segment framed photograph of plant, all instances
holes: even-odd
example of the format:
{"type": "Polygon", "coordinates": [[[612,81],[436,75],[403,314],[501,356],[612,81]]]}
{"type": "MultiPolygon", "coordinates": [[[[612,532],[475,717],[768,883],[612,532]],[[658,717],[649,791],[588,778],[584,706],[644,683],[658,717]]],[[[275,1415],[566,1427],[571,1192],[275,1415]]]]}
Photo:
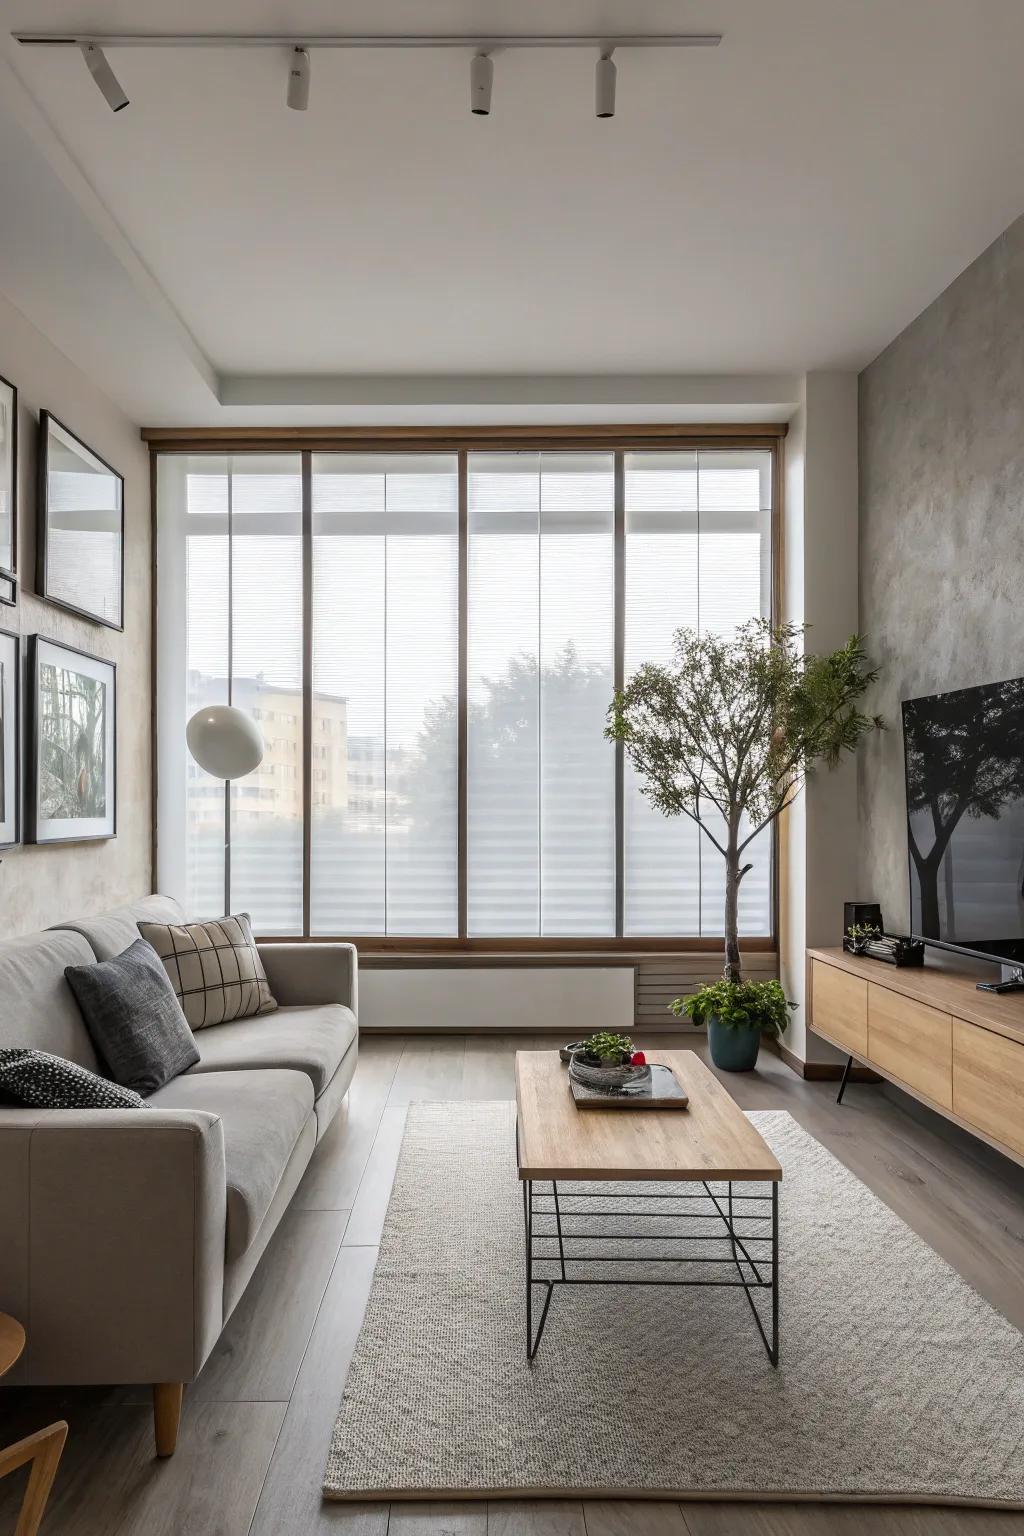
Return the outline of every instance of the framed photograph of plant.
{"type": "Polygon", "coordinates": [[[123,477],[45,409],[40,415],[37,559],[37,590],[43,598],[93,621],[122,631],[124,599],[124,507],[123,477]]]}
{"type": "Polygon", "coordinates": [[[21,745],[20,722],[20,636],[0,628],[0,847],[7,847],[20,842],[20,757],[21,745]]]}
{"type": "Polygon", "coordinates": [[[30,640],[29,680],[31,726],[29,747],[30,789],[28,804],[29,839],[36,843],[79,841],[116,836],[116,664],[35,634],[30,640]]]}
{"type": "Polygon", "coordinates": [[[16,598],[17,544],[17,446],[18,400],[17,389],[8,381],[0,376],[0,602],[13,604],[16,598]]]}

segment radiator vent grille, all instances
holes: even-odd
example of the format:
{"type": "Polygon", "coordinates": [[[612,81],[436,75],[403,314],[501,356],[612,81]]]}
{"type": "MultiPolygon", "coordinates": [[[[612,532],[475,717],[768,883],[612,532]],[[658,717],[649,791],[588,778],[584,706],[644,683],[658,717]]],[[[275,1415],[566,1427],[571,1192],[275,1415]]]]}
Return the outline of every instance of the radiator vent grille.
{"type": "MultiPolygon", "coordinates": [[[[721,954],[697,953],[657,956],[638,961],[635,970],[634,1028],[639,1029],[664,1028],[668,1029],[693,1028],[685,1017],[677,1022],[667,1009],[673,999],[693,992],[706,983],[719,979],[722,973],[723,961],[721,954]]],[[[740,953],[744,975],[750,979],[764,980],[778,976],[778,957],[774,951],[740,953]]]]}

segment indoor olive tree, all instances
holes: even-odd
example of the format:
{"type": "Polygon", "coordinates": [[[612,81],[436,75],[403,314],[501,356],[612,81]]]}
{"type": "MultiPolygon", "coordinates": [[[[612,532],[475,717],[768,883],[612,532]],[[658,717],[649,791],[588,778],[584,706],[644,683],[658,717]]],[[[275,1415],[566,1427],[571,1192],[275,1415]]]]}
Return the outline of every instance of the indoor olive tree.
{"type": "Polygon", "coordinates": [[[817,762],[831,767],[868,732],[882,726],[881,718],[864,714],[857,705],[878,674],[869,664],[859,635],[831,654],[818,657],[803,650],[804,627],[758,619],[747,623],[729,638],[682,628],[674,636],[670,665],[643,664],[609,707],[606,735],[624,746],[641,779],[642,793],[666,816],[685,815],[698,825],[725,860],[725,981],[742,982],[738,930],[738,892],[750,865],[742,857],[754,838],[781,815],[817,762]]]}

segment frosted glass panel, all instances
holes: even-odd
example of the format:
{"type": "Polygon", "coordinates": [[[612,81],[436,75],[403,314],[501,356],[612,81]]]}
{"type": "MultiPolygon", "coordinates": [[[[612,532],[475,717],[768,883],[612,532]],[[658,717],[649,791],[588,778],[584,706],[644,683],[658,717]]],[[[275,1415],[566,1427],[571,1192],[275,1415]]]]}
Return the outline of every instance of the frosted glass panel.
{"type": "Polygon", "coordinates": [[[484,453],[469,455],[468,768],[468,922],[470,935],[614,934],[615,920],[614,751],[602,735],[613,683],[614,603],[614,471],[611,453],[484,453]]]}
{"type": "MultiPolygon", "coordinates": [[[[626,454],[624,469],[626,541],[625,562],[625,671],[628,679],[644,662],[670,663],[674,631],[682,627],[728,635],[750,618],[770,612],[771,544],[771,455],[765,450],[703,450],[626,454]]],[[[665,818],[650,806],[631,767],[627,763],[624,790],[624,930],[625,934],[715,936],[723,932],[724,866],[720,853],[687,817],[665,818]]],[[[771,930],[771,837],[766,832],[745,855],[754,866],[740,887],[740,932],[763,935],[771,930]]]]}
{"type": "Polygon", "coordinates": [[[232,625],[232,702],[253,717],[264,739],[264,759],[256,771],[231,785],[231,910],[251,912],[255,932],[264,934],[301,935],[303,922],[303,772],[301,477],[299,454],[234,458],[230,461],[232,625]]]}
{"type": "Polygon", "coordinates": [[[311,926],[314,933],[453,935],[458,929],[457,873],[458,491],[457,460],[451,455],[335,455],[313,456],[313,650],[311,926]]]}

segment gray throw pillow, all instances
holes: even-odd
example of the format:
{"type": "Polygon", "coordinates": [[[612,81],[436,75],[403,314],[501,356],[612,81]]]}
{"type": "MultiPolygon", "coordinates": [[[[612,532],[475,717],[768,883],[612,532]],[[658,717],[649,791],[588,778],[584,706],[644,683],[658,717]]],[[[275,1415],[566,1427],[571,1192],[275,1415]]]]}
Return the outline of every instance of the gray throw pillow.
{"type": "Polygon", "coordinates": [[[28,1107],[48,1109],[83,1108],[148,1108],[138,1093],[101,1077],[76,1063],[40,1050],[14,1047],[0,1049],[0,1092],[28,1107]]]}
{"type": "Polygon", "coordinates": [[[111,1077],[117,1082],[147,1096],[200,1060],[192,1035],[159,957],[142,937],[116,958],[91,965],[66,967],[65,976],[75,996],[92,1042],[111,1077]]]}

